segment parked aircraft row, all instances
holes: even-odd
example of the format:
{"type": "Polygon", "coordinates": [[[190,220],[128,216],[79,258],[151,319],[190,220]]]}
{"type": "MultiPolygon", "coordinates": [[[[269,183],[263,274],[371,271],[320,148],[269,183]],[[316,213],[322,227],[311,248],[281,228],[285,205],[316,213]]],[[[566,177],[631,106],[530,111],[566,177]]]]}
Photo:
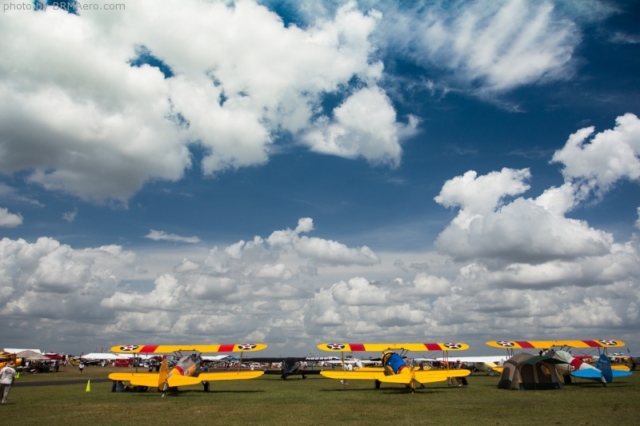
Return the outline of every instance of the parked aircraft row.
{"type": "MultiPolygon", "coordinates": [[[[319,372],[322,376],[344,382],[348,380],[373,380],[378,388],[383,383],[403,384],[412,391],[426,383],[445,381],[470,375],[472,371],[462,368],[451,369],[450,352],[465,351],[470,347],[464,343],[322,343],[317,346],[320,350],[340,354],[340,357],[323,357],[322,362],[340,364],[340,369],[324,369],[319,372]],[[368,365],[361,359],[345,358],[345,353],[358,353],[363,352],[381,352],[379,360],[368,360],[367,364],[379,362],[379,367],[368,365]],[[408,364],[407,355],[411,352],[442,352],[442,357],[424,358],[414,358],[408,364]],[[424,367],[424,361],[441,361],[446,368],[440,369],[428,369],[424,367]],[[357,370],[348,366],[356,364],[357,370]]],[[[268,347],[263,343],[245,344],[183,345],[122,345],[111,348],[111,352],[138,356],[144,354],[148,356],[163,354],[175,354],[179,359],[170,370],[168,360],[164,357],[158,373],[110,373],[109,378],[114,381],[129,382],[132,386],[157,387],[165,395],[168,390],[183,386],[202,384],[207,391],[211,381],[254,379],[264,374],[262,370],[203,371],[201,367],[206,353],[211,357],[222,359],[221,353],[239,353],[241,362],[245,353],[260,351],[268,347]]],[[[501,363],[514,354],[515,349],[540,349],[538,356],[560,366],[558,371],[573,377],[596,380],[605,384],[611,382],[613,378],[630,376],[632,372],[612,368],[606,353],[607,349],[623,347],[623,342],[612,340],[570,340],[566,341],[491,341],[486,344],[491,347],[506,349],[507,355],[503,357],[456,357],[456,366],[473,363],[476,368],[486,371],[501,372],[501,363]],[[591,348],[602,352],[595,367],[570,354],[568,348],[591,348]]],[[[308,371],[300,369],[304,362],[318,361],[322,358],[298,357],[253,357],[244,358],[244,362],[259,362],[278,363],[282,364],[281,377],[285,379],[292,374],[302,374],[304,378],[308,371]]]]}

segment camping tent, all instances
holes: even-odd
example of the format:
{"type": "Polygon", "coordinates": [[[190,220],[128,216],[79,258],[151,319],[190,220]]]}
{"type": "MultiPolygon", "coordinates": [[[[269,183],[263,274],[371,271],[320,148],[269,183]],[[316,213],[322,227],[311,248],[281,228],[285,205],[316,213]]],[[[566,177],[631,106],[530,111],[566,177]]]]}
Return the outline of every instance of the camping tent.
{"type": "Polygon", "coordinates": [[[498,386],[499,389],[526,390],[561,389],[562,385],[555,367],[558,361],[548,356],[535,356],[525,353],[520,353],[515,355],[504,363],[504,368],[498,386]]]}

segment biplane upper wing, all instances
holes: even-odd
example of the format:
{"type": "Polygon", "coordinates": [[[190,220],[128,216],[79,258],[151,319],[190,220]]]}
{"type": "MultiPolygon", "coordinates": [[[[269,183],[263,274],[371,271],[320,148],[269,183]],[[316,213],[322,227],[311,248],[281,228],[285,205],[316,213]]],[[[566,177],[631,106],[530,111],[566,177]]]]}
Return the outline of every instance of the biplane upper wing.
{"type": "Polygon", "coordinates": [[[609,340],[602,339],[598,340],[559,340],[537,341],[490,341],[485,343],[491,347],[503,349],[548,349],[554,347],[591,348],[617,348],[625,346],[624,342],[617,340],[609,340]]]}
{"type": "Polygon", "coordinates": [[[427,351],[456,351],[469,349],[469,345],[462,343],[322,343],[316,346],[321,350],[332,352],[350,352],[373,351],[381,352],[387,350],[427,351]]]}
{"type": "Polygon", "coordinates": [[[184,351],[195,351],[203,353],[238,352],[251,352],[263,350],[267,348],[267,344],[257,343],[253,344],[249,343],[243,344],[218,344],[200,345],[196,344],[174,345],[119,345],[111,348],[111,352],[137,354],[142,353],[149,354],[154,353],[158,354],[179,352],[184,351]]]}

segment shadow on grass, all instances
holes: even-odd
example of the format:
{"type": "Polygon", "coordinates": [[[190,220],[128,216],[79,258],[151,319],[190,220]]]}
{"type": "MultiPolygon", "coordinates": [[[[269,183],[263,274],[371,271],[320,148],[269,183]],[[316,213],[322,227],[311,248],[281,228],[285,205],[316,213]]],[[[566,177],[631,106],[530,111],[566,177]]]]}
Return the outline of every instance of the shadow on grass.
{"type": "Polygon", "coordinates": [[[348,388],[337,388],[333,389],[320,389],[320,392],[326,392],[330,393],[337,392],[343,392],[358,393],[362,392],[389,395],[405,394],[410,395],[412,394],[417,395],[431,395],[440,394],[444,393],[442,389],[416,389],[415,392],[411,392],[411,390],[403,388],[382,388],[378,389],[348,388]]]}
{"type": "MultiPolygon", "coordinates": [[[[264,390],[210,390],[209,392],[205,392],[201,390],[181,390],[177,392],[168,392],[165,397],[172,397],[188,396],[210,394],[255,394],[264,393],[264,390]]],[[[152,397],[162,397],[162,392],[150,391],[145,392],[120,392],[124,395],[129,395],[137,397],[147,398],[152,397]]]]}
{"type": "MultiPolygon", "coordinates": [[[[573,383],[569,385],[565,385],[565,388],[582,388],[586,389],[591,388],[603,388],[605,387],[602,383],[594,381],[595,382],[589,382],[573,383]]],[[[612,384],[607,384],[606,388],[611,386],[611,387],[615,386],[617,388],[622,388],[631,387],[630,384],[621,382],[616,382],[612,384]]]]}

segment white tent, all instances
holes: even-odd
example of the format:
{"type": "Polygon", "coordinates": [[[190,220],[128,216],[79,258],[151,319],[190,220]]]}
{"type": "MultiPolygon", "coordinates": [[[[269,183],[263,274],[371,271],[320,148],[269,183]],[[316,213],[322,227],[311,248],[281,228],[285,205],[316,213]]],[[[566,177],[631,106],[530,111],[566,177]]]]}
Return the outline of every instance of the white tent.
{"type": "Polygon", "coordinates": [[[83,355],[79,358],[86,360],[106,360],[108,361],[122,359],[128,359],[128,357],[115,354],[111,353],[90,353],[88,354],[83,355]]]}
{"type": "Polygon", "coordinates": [[[42,353],[42,351],[38,349],[34,349],[14,348],[4,348],[4,352],[11,353],[17,353],[25,351],[30,351],[38,353],[42,353]]]}
{"type": "Polygon", "coordinates": [[[220,362],[225,361],[237,361],[238,359],[232,356],[228,355],[202,355],[202,359],[208,361],[220,362]]]}
{"type": "Polygon", "coordinates": [[[49,361],[51,360],[42,354],[31,350],[24,350],[16,353],[16,357],[19,358],[24,358],[30,361],[49,361]]]}

